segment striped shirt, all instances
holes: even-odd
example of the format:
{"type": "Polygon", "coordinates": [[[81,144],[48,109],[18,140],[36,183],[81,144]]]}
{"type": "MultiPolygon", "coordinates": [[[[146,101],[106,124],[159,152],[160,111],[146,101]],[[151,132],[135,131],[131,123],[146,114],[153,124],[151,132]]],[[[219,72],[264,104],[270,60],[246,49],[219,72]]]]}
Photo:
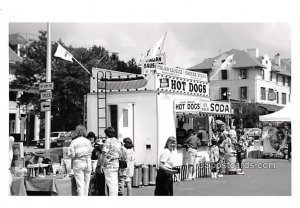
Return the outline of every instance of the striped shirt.
{"type": "Polygon", "coordinates": [[[79,158],[88,156],[90,157],[92,153],[93,148],[90,141],[84,137],[79,137],[72,141],[68,149],[68,155],[73,158],[79,158]]]}

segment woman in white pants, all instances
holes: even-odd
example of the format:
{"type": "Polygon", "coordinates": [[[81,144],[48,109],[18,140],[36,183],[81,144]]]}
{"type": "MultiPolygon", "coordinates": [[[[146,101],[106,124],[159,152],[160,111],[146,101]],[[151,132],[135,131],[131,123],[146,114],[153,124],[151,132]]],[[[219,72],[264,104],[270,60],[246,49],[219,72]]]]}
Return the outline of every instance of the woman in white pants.
{"type": "Polygon", "coordinates": [[[68,155],[72,158],[74,175],[76,182],[78,195],[81,196],[88,196],[89,187],[91,171],[92,171],[91,164],[91,156],[93,148],[90,141],[86,137],[85,139],[86,134],[86,130],[84,126],[80,125],[76,127],[76,133],[78,137],[72,141],[68,149],[68,155]]]}
{"type": "Polygon", "coordinates": [[[120,141],[114,136],[116,135],[115,131],[113,127],[109,127],[104,131],[107,137],[102,149],[103,157],[103,165],[101,165],[101,168],[104,173],[105,177],[105,181],[108,188],[108,195],[111,196],[118,196],[118,176],[119,164],[119,160],[121,153],[121,145],[122,147],[121,141],[120,141]]]}

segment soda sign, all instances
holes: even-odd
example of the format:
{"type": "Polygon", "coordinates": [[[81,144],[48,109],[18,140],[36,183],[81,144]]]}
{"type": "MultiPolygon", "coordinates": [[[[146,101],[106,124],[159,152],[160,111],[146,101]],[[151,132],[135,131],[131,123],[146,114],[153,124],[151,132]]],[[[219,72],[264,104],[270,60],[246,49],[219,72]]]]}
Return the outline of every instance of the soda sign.
{"type": "Polygon", "coordinates": [[[231,114],[231,106],[229,102],[221,102],[205,100],[198,99],[194,99],[192,100],[175,100],[174,103],[174,108],[175,112],[179,112],[183,113],[183,112],[188,113],[197,112],[195,113],[200,113],[228,115],[231,114]]]}

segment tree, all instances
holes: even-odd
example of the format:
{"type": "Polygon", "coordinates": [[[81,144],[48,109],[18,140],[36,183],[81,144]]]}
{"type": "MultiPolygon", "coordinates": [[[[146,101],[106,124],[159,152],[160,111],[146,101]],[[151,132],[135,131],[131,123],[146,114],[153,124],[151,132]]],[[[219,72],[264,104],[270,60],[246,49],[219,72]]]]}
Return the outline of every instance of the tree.
{"type": "MultiPolygon", "coordinates": [[[[68,130],[74,130],[75,126],[83,122],[84,102],[84,97],[89,91],[89,84],[90,78],[88,74],[83,70],[81,66],[76,63],[69,62],[53,56],[57,46],[56,42],[51,44],[52,60],[51,66],[52,70],[52,81],[54,84],[54,88],[52,92],[52,105],[51,112],[52,116],[51,129],[53,131],[68,130]]],[[[16,76],[16,80],[12,82],[10,88],[25,89],[37,88],[37,83],[46,81],[46,56],[47,32],[40,30],[38,40],[31,41],[33,42],[20,52],[25,57],[22,63],[17,64],[15,76],[16,76]]],[[[119,57],[115,54],[109,55],[109,52],[103,47],[95,45],[88,49],[81,47],[77,48],[65,45],[61,39],[59,43],[75,57],[80,62],[89,70],[93,67],[103,68],[111,70],[115,70],[134,73],[138,70],[134,59],[133,58],[128,66],[124,61],[119,60],[119,57]]],[[[32,105],[31,112],[40,116],[42,120],[44,117],[44,113],[40,113],[40,101],[39,94],[32,94],[21,100],[20,99],[21,104],[28,104],[32,105]]]]}
{"type": "Polygon", "coordinates": [[[232,117],[234,120],[235,118],[235,126],[239,126],[243,128],[252,128],[257,127],[259,120],[259,116],[265,114],[265,110],[260,107],[257,103],[236,103],[234,104],[233,105],[234,113],[232,117]]]}

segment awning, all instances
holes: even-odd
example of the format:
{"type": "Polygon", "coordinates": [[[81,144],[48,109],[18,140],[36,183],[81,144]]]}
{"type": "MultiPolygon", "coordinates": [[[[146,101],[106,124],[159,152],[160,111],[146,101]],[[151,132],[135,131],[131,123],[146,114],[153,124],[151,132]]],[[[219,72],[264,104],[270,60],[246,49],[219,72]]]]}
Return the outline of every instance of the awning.
{"type": "Polygon", "coordinates": [[[141,77],[137,77],[131,78],[133,77],[128,78],[124,78],[116,79],[118,78],[110,79],[106,79],[102,78],[98,83],[98,86],[99,90],[104,90],[106,83],[106,90],[122,90],[137,89],[145,87],[147,85],[147,81],[142,75],[141,77]]]}
{"type": "Polygon", "coordinates": [[[275,112],[280,110],[284,107],[282,106],[280,106],[268,104],[263,104],[259,103],[258,106],[263,108],[267,110],[269,112],[275,112]]]}
{"type": "Polygon", "coordinates": [[[267,115],[259,116],[259,120],[262,121],[268,122],[271,121],[277,121],[282,122],[287,121],[291,121],[291,117],[292,113],[291,104],[289,104],[282,109],[274,113],[272,113],[267,115]]]}

